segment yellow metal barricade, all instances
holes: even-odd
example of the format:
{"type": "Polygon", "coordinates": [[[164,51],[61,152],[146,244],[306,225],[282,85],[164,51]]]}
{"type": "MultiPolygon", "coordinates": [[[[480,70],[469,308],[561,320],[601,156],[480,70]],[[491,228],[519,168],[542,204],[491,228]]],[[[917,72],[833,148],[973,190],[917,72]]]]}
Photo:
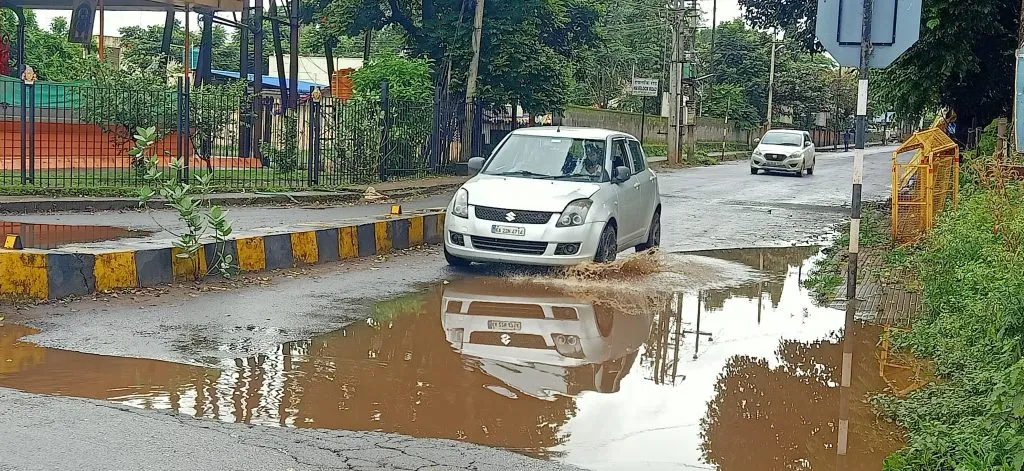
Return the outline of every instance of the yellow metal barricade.
{"type": "Polygon", "coordinates": [[[895,244],[906,244],[915,242],[925,235],[934,225],[937,217],[950,204],[957,206],[959,195],[959,146],[940,128],[934,127],[914,134],[892,154],[892,239],[895,244]]]}

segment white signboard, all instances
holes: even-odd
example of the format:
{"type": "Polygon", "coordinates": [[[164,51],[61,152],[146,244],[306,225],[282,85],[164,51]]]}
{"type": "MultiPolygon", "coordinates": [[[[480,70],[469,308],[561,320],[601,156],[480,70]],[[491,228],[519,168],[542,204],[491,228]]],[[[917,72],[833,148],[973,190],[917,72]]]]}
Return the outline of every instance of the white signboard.
{"type": "Polygon", "coordinates": [[[658,79],[640,78],[632,78],[632,94],[638,96],[651,97],[658,96],[660,89],[658,79]]]}

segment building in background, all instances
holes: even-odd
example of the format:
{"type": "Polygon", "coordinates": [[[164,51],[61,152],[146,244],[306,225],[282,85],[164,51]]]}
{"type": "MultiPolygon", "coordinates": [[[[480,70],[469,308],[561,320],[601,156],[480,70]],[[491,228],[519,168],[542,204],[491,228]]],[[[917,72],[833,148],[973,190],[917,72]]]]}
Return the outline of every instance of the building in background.
{"type": "MultiPolygon", "coordinates": [[[[298,57],[299,67],[298,81],[302,82],[308,82],[320,84],[327,84],[331,83],[331,78],[327,69],[327,61],[325,57],[305,56],[298,57]]],[[[357,70],[363,66],[363,62],[362,58],[334,58],[335,65],[334,70],[349,69],[353,69],[357,70]]],[[[272,77],[280,77],[277,61],[275,57],[271,56],[269,62],[269,66],[267,74],[272,77]]],[[[290,68],[291,59],[285,55],[284,60],[284,75],[287,79],[290,68]]]]}

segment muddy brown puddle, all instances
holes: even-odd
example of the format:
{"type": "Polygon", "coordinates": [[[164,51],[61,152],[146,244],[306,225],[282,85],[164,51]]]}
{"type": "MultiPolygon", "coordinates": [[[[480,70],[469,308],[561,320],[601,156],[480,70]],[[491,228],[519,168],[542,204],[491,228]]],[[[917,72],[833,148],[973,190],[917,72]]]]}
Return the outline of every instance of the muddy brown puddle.
{"type": "Polygon", "coordinates": [[[76,225],[41,224],[0,221],[0,236],[19,235],[25,248],[46,249],[54,249],[73,244],[101,242],[129,238],[140,238],[148,236],[153,232],[124,229],[120,227],[106,226],[76,225]]]}
{"type": "Polygon", "coordinates": [[[875,349],[879,330],[854,322],[844,328],[844,312],[816,306],[800,284],[818,253],[816,248],[722,250],[707,254],[762,270],[768,277],[731,288],[688,293],[664,293],[653,308],[624,313],[616,304],[572,297],[559,289],[528,282],[470,277],[374,305],[369,320],[312,339],[286,343],[274,351],[208,368],[159,361],[111,357],[44,348],[17,339],[35,332],[28,327],[0,326],[0,386],[29,392],[93,398],[144,408],[171,410],[197,417],[272,426],[385,431],[420,437],[447,438],[502,448],[593,469],[880,470],[883,458],[902,445],[896,428],[877,420],[864,396],[882,389],[875,349]],[[851,389],[844,396],[850,417],[848,452],[843,458],[836,455],[844,340],[853,353],[851,389]]]}

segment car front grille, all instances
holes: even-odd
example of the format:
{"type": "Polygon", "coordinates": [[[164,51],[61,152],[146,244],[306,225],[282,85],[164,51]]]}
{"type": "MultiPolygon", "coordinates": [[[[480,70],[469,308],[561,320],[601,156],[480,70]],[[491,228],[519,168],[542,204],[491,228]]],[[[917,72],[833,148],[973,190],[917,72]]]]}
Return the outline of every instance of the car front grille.
{"type": "Polygon", "coordinates": [[[544,338],[539,335],[514,333],[508,333],[485,331],[479,331],[470,333],[469,343],[473,344],[515,347],[533,349],[554,349],[547,345],[544,338]]]}
{"type": "Polygon", "coordinates": [[[472,301],[467,310],[467,315],[473,315],[497,317],[520,318],[541,319],[545,319],[546,316],[542,306],[534,304],[498,303],[494,302],[478,301],[472,301]]]}
{"type": "Polygon", "coordinates": [[[786,156],[781,154],[765,154],[765,159],[769,161],[773,161],[778,162],[784,161],[786,158],[786,156]]]}
{"type": "Polygon", "coordinates": [[[478,219],[511,223],[524,224],[547,224],[550,220],[553,213],[545,212],[511,210],[480,206],[475,206],[475,214],[478,219]]]}
{"type": "Polygon", "coordinates": [[[549,245],[545,242],[539,242],[504,239],[476,236],[471,236],[471,240],[473,247],[480,250],[518,254],[527,255],[543,255],[549,245]]]}

